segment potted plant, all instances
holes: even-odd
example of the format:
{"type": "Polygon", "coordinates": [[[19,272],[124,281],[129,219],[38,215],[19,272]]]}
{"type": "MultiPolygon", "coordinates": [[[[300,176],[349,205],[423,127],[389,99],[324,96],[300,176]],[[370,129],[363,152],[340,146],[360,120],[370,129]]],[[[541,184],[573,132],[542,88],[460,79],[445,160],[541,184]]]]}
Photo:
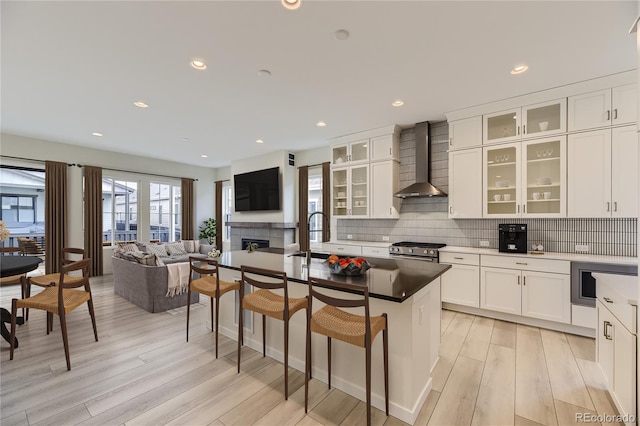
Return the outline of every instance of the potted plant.
{"type": "Polygon", "coordinates": [[[208,219],[204,220],[202,224],[199,229],[199,239],[206,239],[210,245],[214,245],[217,234],[216,225],[216,221],[213,217],[208,219]]]}
{"type": "Polygon", "coordinates": [[[246,247],[248,252],[251,253],[257,250],[259,247],[258,243],[254,242],[249,242],[246,247]]]}

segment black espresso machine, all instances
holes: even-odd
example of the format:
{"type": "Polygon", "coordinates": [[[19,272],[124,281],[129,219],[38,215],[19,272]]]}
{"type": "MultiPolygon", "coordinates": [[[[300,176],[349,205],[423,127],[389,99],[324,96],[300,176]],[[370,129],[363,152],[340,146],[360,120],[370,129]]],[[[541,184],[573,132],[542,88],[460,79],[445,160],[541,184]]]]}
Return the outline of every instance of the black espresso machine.
{"type": "Polygon", "coordinates": [[[527,241],[527,224],[499,224],[499,252],[514,253],[526,253],[528,248],[527,241]]]}

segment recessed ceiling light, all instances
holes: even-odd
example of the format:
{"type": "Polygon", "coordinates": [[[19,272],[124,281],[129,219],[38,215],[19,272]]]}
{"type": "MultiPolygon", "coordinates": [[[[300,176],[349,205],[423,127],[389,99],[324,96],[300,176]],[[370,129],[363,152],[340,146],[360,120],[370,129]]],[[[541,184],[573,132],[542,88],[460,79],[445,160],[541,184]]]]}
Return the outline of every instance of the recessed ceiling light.
{"type": "Polygon", "coordinates": [[[187,142],[191,139],[188,137],[183,137],[182,140],[183,142],[187,142]]]}
{"type": "Polygon", "coordinates": [[[256,144],[257,143],[261,144],[264,143],[264,141],[260,139],[256,140],[256,144]]]}
{"type": "Polygon", "coordinates": [[[321,127],[325,127],[326,125],[327,124],[323,121],[320,121],[316,123],[316,126],[321,127]]]}
{"type": "Polygon", "coordinates": [[[523,64],[524,65],[519,65],[513,68],[510,73],[514,75],[523,73],[527,71],[528,70],[528,66],[523,64]]]}
{"type": "Polygon", "coordinates": [[[208,155],[204,154],[202,154],[201,157],[204,158],[208,158],[208,155]]]}
{"type": "Polygon", "coordinates": [[[199,59],[193,59],[190,64],[193,68],[199,70],[205,70],[207,67],[207,65],[203,60],[199,59]]]}
{"type": "Polygon", "coordinates": [[[400,107],[400,106],[404,105],[404,102],[401,100],[397,100],[392,103],[392,106],[396,107],[400,107]]]}
{"type": "Polygon", "coordinates": [[[290,10],[295,10],[299,8],[301,4],[301,0],[281,0],[282,5],[287,9],[290,10]]]}
{"type": "Polygon", "coordinates": [[[333,35],[336,40],[338,40],[343,41],[348,39],[350,35],[349,31],[348,31],[344,29],[340,29],[336,31],[335,31],[333,35]]]}
{"type": "Polygon", "coordinates": [[[145,103],[141,101],[137,101],[133,103],[136,107],[143,108],[148,108],[148,105],[145,103]]]}
{"type": "Polygon", "coordinates": [[[93,132],[92,135],[98,137],[102,137],[103,135],[103,133],[97,132],[93,132]]]}
{"type": "Polygon", "coordinates": [[[258,74],[260,77],[267,78],[271,76],[271,72],[268,70],[263,69],[258,71],[258,74]]]}

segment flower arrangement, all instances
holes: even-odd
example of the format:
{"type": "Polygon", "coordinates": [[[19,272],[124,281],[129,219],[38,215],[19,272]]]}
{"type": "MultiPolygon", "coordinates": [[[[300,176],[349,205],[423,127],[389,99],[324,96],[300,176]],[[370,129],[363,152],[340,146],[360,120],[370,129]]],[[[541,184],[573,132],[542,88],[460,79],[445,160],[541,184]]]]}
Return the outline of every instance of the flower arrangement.
{"type": "Polygon", "coordinates": [[[199,239],[206,239],[209,244],[215,244],[215,240],[217,235],[216,225],[216,221],[213,217],[203,221],[203,223],[199,229],[199,239]]]}
{"type": "Polygon", "coordinates": [[[10,236],[10,232],[6,227],[3,221],[0,221],[0,241],[4,241],[6,239],[10,236]]]}
{"type": "Polygon", "coordinates": [[[259,247],[258,243],[254,242],[249,242],[246,247],[248,252],[250,253],[256,251],[259,247]]]}

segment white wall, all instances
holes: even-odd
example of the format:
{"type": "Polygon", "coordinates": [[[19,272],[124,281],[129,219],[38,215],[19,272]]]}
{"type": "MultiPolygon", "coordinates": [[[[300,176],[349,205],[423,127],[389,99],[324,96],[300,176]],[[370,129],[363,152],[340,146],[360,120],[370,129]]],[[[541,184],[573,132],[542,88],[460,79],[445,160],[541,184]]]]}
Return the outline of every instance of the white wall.
{"type": "MultiPolygon", "coordinates": [[[[20,157],[36,160],[49,160],[108,168],[198,179],[194,184],[196,236],[198,227],[203,220],[214,216],[215,191],[214,182],[218,180],[216,170],[179,163],[65,144],[46,140],[35,139],[2,133],[1,138],[2,155],[20,157]]],[[[70,167],[68,171],[69,209],[69,245],[83,247],[82,214],[83,210],[82,169],[77,167],[70,167]]],[[[126,173],[103,170],[103,175],[112,176],[140,182],[138,201],[142,209],[149,205],[149,182],[166,182],[179,184],[181,180],[134,173],[126,173]]],[[[149,230],[148,215],[139,214],[139,240],[148,239],[149,230]]],[[[33,163],[2,158],[2,163],[34,167],[33,163]]],[[[111,273],[110,252],[105,252],[105,273],[111,273]]]]}

